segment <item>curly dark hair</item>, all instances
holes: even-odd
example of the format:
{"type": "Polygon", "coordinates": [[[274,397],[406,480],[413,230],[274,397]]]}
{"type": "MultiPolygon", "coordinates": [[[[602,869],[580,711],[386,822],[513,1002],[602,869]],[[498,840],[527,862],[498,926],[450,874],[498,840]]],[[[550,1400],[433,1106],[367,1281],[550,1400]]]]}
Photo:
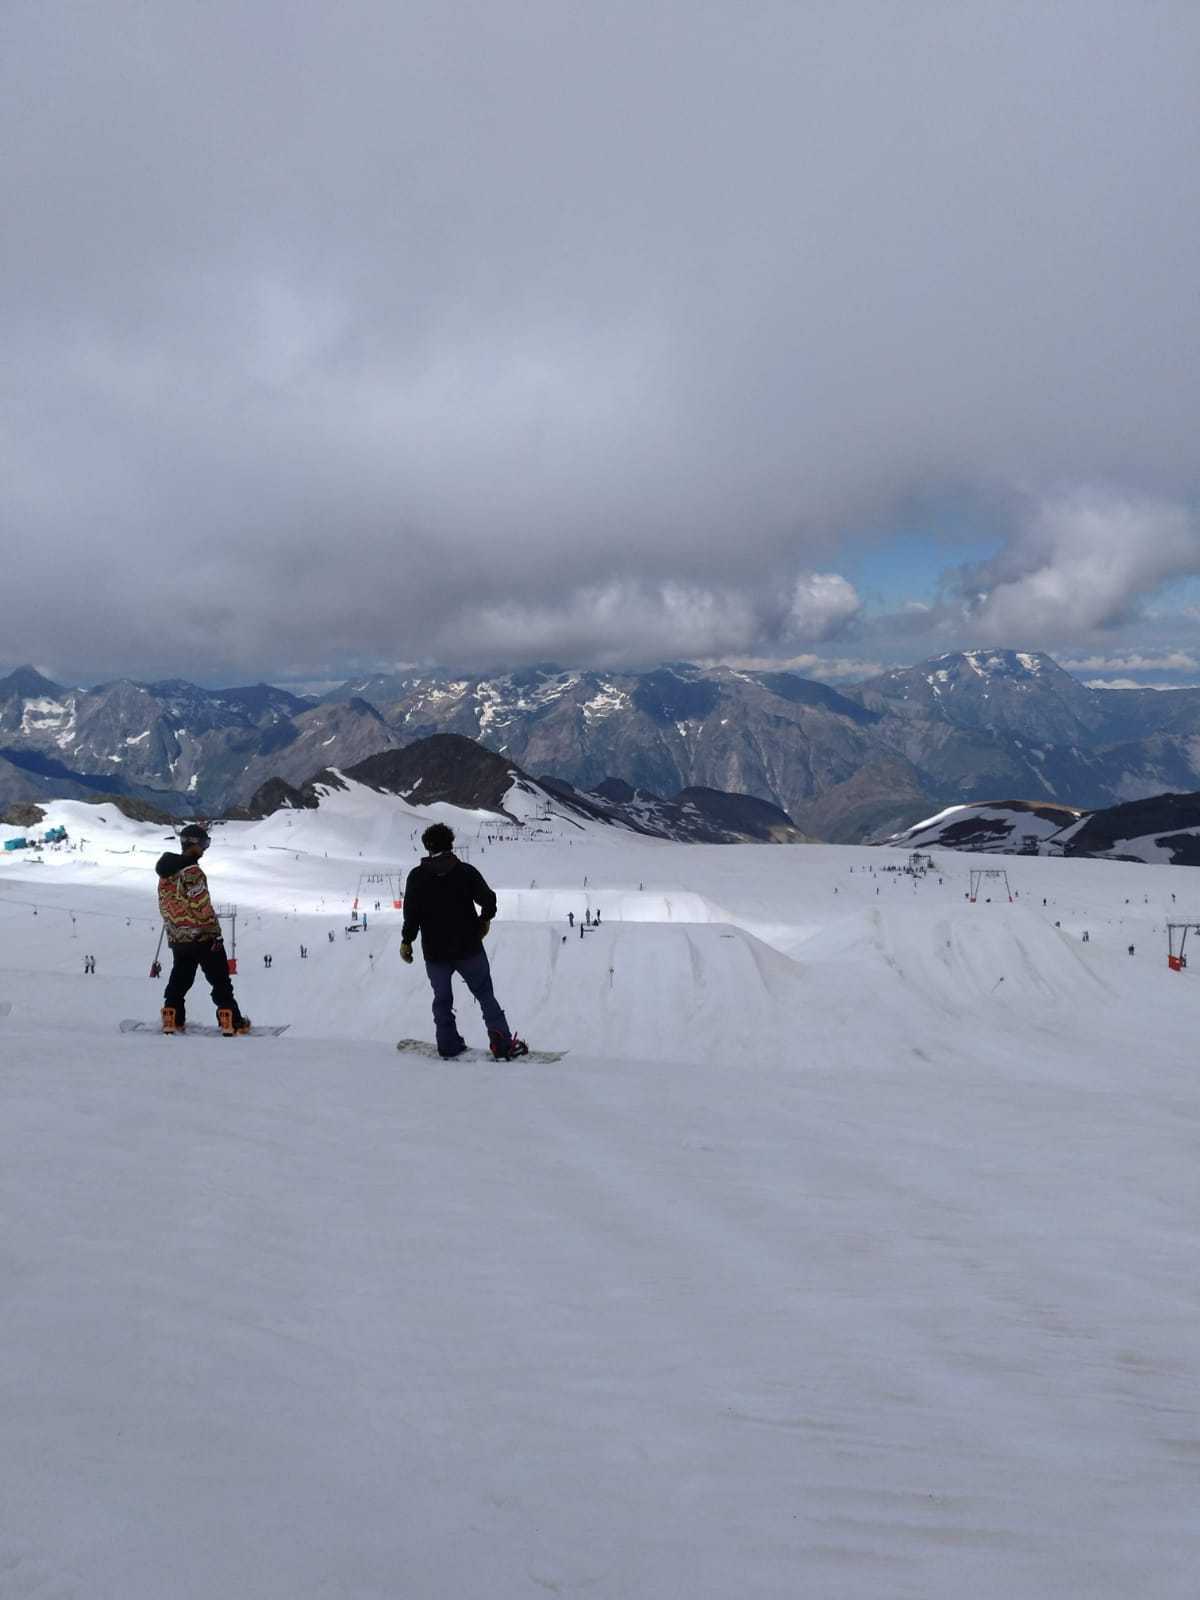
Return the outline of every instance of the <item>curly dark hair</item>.
{"type": "Polygon", "coordinates": [[[431,854],[440,853],[452,849],[455,837],[452,829],[444,823],[433,823],[422,833],[422,841],[427,851],[431,854]]]}

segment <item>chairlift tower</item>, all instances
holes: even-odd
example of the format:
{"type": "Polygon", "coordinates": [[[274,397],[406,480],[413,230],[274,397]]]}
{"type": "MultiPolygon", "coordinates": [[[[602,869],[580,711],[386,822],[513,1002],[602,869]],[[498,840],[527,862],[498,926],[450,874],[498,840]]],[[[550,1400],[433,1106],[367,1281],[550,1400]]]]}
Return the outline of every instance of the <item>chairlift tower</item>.
{"type": "Polygon", "coordinates": [[[1170,970],[1179,972],[1186,968],[1185,946],[1188,932],[1192,930],[1200,930],[1200,922],[1167,922],[1168,940],[1168,965],[1170,970]]]}
{"type": "Polygon", "coordinates": [[[980,888],[984,879],[996,879],[1001,880],[1008,899],[1011,904],[1013,898],[1006,869],[970,869],[970,881],[969,900],[972,905],[976,903],[980,888]]]}
{"type": "Polygon", "coordinates": [[[352,907],[353,913],[357,913],[361,900],[378,898],[390,900],[393,909],[402,909],[401,874],[395,873],[366,872],[359,875],[358,884],[352,907]]]}
{"type": "Polygon", "coordinates": [[[236,904],[215,905],[214,910],[219,922],[228,922],[230,931],[228,945],[227,964],[230,975],[237,975],[236,936],[236,927],[238,911],[236,904]]]}

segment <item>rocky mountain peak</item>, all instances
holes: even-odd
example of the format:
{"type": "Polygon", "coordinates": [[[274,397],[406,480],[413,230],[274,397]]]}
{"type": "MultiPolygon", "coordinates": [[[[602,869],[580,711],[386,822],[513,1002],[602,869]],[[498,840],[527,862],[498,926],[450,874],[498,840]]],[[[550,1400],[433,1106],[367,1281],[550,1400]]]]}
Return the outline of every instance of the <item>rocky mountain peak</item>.
{"type": "Polygon", "coordinates": [[[29,663],[15,669],[0,680],[0,702],[13,698],[30,699],[46,698],[57,699],[68,692],[64,687],[48,679],[29,663]]]}
{"type": "Polygon", "coordinates": [[[501,810],[504,798],[520,774],[511,762],[467,737],[451,733],[439,733],[399,749],[387,749],[343,770],[345,776],[376,790],[400,796],[421,805],[442,802],[468,809],[501,810]]]}
{"type": "Polygon", "coordinates": [[[954,678],[968,678],[1024,680],[1070,676],[1049,656],[1042,652],[1028,652],[1009,649],[974,649],[947,654],[923,665],[934,670],[946,671],[954,678]]]}
{"type": "Polygon", "coordinates": [[[870,681],[873,686],[902,685],[921,680],[944,691],[965,687],[983,690],[994,684],[1049,683],[1064,680],[1078,688],[1083,687],[1044,652],[978,648],[944,654],[910,666],[891,669],[870,681]]]}
{"type": "Polygon", "coordinates": [[[933,658],[907,668],[893,669],[858,687],[858,697],[870,708],[909,718],[930,719],[995,735],[1014,736],[1032,746],[1072,745],[1103,722],[1106,712],[1095,691],[1090,690],[1043,653],[1003,649],[972,649],[933,658]]]}

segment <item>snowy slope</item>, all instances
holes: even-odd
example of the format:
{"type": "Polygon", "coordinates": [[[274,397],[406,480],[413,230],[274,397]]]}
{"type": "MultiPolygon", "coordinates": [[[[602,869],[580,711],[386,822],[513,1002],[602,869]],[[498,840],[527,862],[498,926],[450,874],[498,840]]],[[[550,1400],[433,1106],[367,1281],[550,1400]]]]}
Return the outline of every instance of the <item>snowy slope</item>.
{"type": "MultiPolygon", "coordinates": [[[[221,828],[206,864],[217,900],[239,905],[239,997],[256,1020],[293,1023],[278,1041],[118,1036],[119,1018],[155,1014],[153,862],[163,831],[65,802],[49,809],[85,847],[0,861],[0,1245],[5,1263],[0,1407],[0,1596],[300,1600],[538,1596],[867,1597],[1188,1596],[1195,1594],[1200,1279],[1195,976],[1166,971],[1165,918],[1200,914],[1196,874],[1161,867],[1037,859],[1006,862],[1017,900],[967,903],[968,856],[947,852],[921,880],[898,873],[891,853],[839,847],[689,847],[575,828],[497,844],[493,821],[444,812],[501,898],[489,944],[501,1001],[532,1042],[571,1051],[559,1066],[452,1066],[398,1057],[393,1040],[430,1031],[424,974],[397,961],[399,912],[369,908],[365,933],[343,932],[362,875],[407,869],[429,813],[349,790],[325,807],[221,828]],[[603,920],[582,937],[565,920],[588,910],[603,920]]],[[[459,1017],[473,1042],[484,1032],[469,1001],[459,1017]]]]}
{"type": "Polygon", "coordinates": [[[955,805],[916,823],[886,841],[890,846],[912,850],[951,849],[1004,854],[1024,853],[1037,854],[1053,840],[1056,847],[1088,814],[1056,803],[1001,801],[955,805]]]}
{"type": "Polygon", "coordinates": [[[952,806],[887,839],[888,846],[917,851],[950,849],[1003,854],[1049,854],[1172,865],[1200,866],[1200,794],[1166,792],[1096,811],[1084,811],[1060,805],[1018,801],[986,802],[952,806]]]}

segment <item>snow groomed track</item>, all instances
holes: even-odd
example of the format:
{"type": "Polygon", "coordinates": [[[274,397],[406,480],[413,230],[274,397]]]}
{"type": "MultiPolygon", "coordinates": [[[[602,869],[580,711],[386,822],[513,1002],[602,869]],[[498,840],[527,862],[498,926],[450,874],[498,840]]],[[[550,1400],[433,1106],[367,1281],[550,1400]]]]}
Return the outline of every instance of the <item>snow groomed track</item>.
{"type": "MultiPolygon", "coordinates": [[[[1158,927],[1192,892],[1186,870],[1040,861],[1013,863],[1016,903],[966,904],[966,860],[944,857],[942,884],[881,871],[893,858],[867,850],[668,847],[610,836],[473,853],[501,894],[491,948],[498,992],[523,1035],[571,1051],[555,1067],[479,1062],[466,1071],[396,1054],[395,1039],[430,1031],[424,974],[397,961],[398,914],[368,910],[368,930],[346,936],[346,884],[396,861],[415,814],[281,818],[220,834],[208,864],[218,898],[239,904],[239,996],[255,1019],[292,1023],[283,1038],[195,1042],[116,1035],[119,1018],[154,1014],[153,831],[76,807],[91,824],[88,847],[0,877],[0,1216],[4,1221],[0,1596],[203,1597],[634,1595],[903,1597],[1192,1595],[1196,1562],[1195,1463],[1200,1350],[1194,978],[1168,973],[1158,927]],[[386,840],[386,857],[347,853],[354,838],[386,840]],[[602,916],[581,937],[565,914],[602,916]]],[[[468,1004],[463,1030],[484,1042],[468,1004]]]]}

